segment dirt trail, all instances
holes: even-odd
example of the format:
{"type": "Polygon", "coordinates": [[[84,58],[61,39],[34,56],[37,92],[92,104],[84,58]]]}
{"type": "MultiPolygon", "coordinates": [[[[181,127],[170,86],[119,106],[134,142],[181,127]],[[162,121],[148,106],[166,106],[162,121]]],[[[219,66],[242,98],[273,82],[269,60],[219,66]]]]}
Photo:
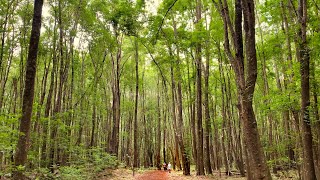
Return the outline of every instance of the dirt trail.
{"type": "Polygon", "coordinates": [[[167,180],[169,179],[168,174],[168,172],[157,170],[153,171],[152,171],[136,176],[135,179],[138,180],[167,180]]]}
{"type": "Polygon", "coordinates": [[[218,179],[218,178],[202,176],[186,176],[182,175],[182,171],[172,171],[170,174],[168,171],[164,171],[154,170],[153,171],[149,171],[139,175],[135,176],[134,180],[203,180],[218,179]]]}
{"type": "Polygon", "coordinates": [[[182,171],[172,171],[170,174],[168,171],[158,170],[151,170],[137,171],[134,177],[131,170],[129,169],[117,169],[115,170],[107,170],[102,173],[97,179],[98,180],[212,180],[225,179],[242,180],[246,179],[243,177],[235,176],[227,177],[222,174],[222,176],[219,175],[218,172],[215,172],[214,175],[206,176],[196,176],[194,171],[191,176],[184,176],[182,171]]]}

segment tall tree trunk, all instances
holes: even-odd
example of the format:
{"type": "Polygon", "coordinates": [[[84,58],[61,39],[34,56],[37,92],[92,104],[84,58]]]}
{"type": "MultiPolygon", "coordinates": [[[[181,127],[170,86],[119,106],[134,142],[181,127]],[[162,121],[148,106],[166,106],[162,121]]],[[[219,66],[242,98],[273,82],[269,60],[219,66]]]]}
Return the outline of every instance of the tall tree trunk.
{"type": "Polygon", "coordinates": [[[189,59],[187,59],[187,63],[188,79],[188,90],[189,98],[190,104],[189,102],[190,120],[190,124],[192,139],[192,156],[194,161],[197,167],[197,157],[196,136],[195,118],[195,106],[194,99],[192,95],[191,84],[194,84],[194,81],[191,81],[190,72],[189,59]]]}
{"type": "Polygon", "coordinates": [[[161,163],[160,159],[161,152],[160,154],[161,146],[161,115],[160,98],[160,92],[161,94],[160,87],[160,81],[158,78],[158,84],[157,82],[158,87],[157,98],[157,120],[156,137],[156,146],[155,148],[156,152],[155,154],[156,166],[158,170],[161,170],[161,163]]]}
{"type": "MultiPolygon", "coordinates": [[[[174,71],[173,64],[172,62],[170,67],[171,81],[171,87],[172,104],[171,108],[172,114],[173,131],[174,142],[173,140],[174,148],[174,152],[175,152],[173,157],[174,157],[173,161],[174,161],[173,167],[175,170],[176,166],[174,165],[177,165],[177,169],[180,170],[181,168],[180,160],[179,155],[179,146],[178,142],[179,142],[177,131],[177,122],[176,103],[176,84],[174,80],[174,71]]],[[[169,48],[170,55],[172,58],[172,51],[170,47],[169,48]]]]}
{"type": "Polygon", "coordinates": [[[307,41],[307,11],[307,0],[299,0],[298,15],[299,28],[298,31],[298,42],[297,57],[300,62],[301,86],[301,116],[302,120],[303,154],[304,157],[303,162],[303,180],[314,180],[316,179],[314,162],[313,155],[312,137],[310,117],[309,115],[310,99],[310,85],[309,81],[310,69],[310,56],[307,41]]]}
{"type": "MultiPolygon", "coordinates": [[[[311,84],[312,82],[312,90],[314,103],[313,106],[313,111],[315,119],[315,127],[317,139],[317,144],[313,145],[315,146],[314,150],[316,158],[315,156],[314,158],[316,161],[317,162],[315,167],[319,166],[318,167],[319,170],[320,168],[320,118],[318,106],[318,87],[317,80],[315,76],[315,61],[314,59],[311,63],[311,68],[312,68],[310,73],[312,79],[311,84]]],[[[318,172],[320,176],[320,171],[318,171],[318,172]]],[[[317,171],[316,172],[317,174],[317,171]]]]}
{"type": "MultiPolygon", "coordinates": [[[[44,118],[48,118],[49,116],[52,103],[52,100],[54,88],[54,82],[56,70],[56,63],[55,44],[55,37],[54,40],[54,44],[53,49],[54,47],[53,54],[53,66],[51,71],[50,80],[50,85],[46,103],[45,107],[45,111],[44,118]]],[[[47,138],[48,130],[48,122],[46,119],[43,124],[42,134],[43,134],[42,140],[41,155],[41,167],[44,167],[48,165],[47,162],[47,138]]]]}
{"type": "Polygon", "coordinates": [[[252,179],[271,179],[271,177],[268,166],[267,166],[264,153],[261,145],[260,138],[257,127],[257,124],[252,106],[252,99],[255,85],[257,77],[257,61],[255,43],[255,25],[254,0],[242,0],[244,20],[245,44],[245,48],[247,64],[247,76],[245,80],[243,76],[239,80],[242,85],[241,81],[245,81],[245,86],[240,87],[240,98],[242,113],[243,121],[243,125],[245,134],[244,136],[245,142],[248,152],[249,162],[248,166],[251,166],[252,174],[252,179]]]}
{"type": "MultiPolygon", "coordinates": [[[[196,85],[197,90],[196,94],[197,98],[196,97],[197,103],[196,101],[197,117],[197,129],[196,127],[197,133],[197,175],[203,175],[205,174],[204,170],[203,147],[203,138],[202,117],[202,63],[201,58],[202,60],[201,49],[201,44],[199,41],[196,45],[196,58],[196,66],[197,72],[196,77],[196,81],[197,87],[196,85]]],[[[201,0],[197,0],[196,9],[196,24],[200,29],[201,25],[201,7],[202,5],[201,0]]]]}
{"type": "MultiPolygon", "coordinates": [[[[96,93],[93,97],[92,112],[92,121],[91,138],[89,147],[92,148],[95,146],[96,141],[95,137],[96,129],[96,121],[97,117],[96,113],[97,109],[96,105],[97,103],[97,96],[96,93]]],[[[92,63],[95,70],[94,75],[94,79],[92,92],[97,92],[98,80],[99,68],[99,64],[95,62],[94,61],[93,57],[91,56],[92,63]]]]}
{"type": "MultiPolygon", "coordinates": [[[[84,102],[83,98],[81,98],[79,104],[80,102],[80,111],[81,113],[79,119],[79,128],[77,140],[75,145],[78,146],[80,145],[82,141],[83,125],[83,118],[84,120],[83,113],[84,102]]],[[[85,87],[85,80],[84,76],[85,68],[85,55],[83,55],[81,63],[81,77],[80,88],[83,89],[79,92],[84,93],[83,91],[85,87]]],[[[110,110],[107,105],[106,110],[107,108],[109,113],[110,111],[110,110]]],[[[107,99],[106,97],[106,102],[108,102],[107,99]]]]}
{"type": "MultiPolygon", "coordinates": [[[[166,144],[167,130],[166,132],[167,124],[167,116],[169,116],[169,113],[166,112],[169,112],[168,107],[168,105],[164,105],[166,106],[163,109],[163,121],[164,119],[163,124],[163,159],[164,163],[167,163],[167,155],[166,150],[167,150],[166,146],[167,142],[166,144]]],[[[165,96],[162,101],[168,102],[168,98],[169,100],[167,93],[168,92],[164,81],[164,84],[163,82],[165,89],[164,87],[164,92],[165,96]]]]}
{"type": "Polygon", "coordinates": [[[92,106],[93,106],[92,109],[93,107],[92,114],[92,122],[91,137],[90,144],[90,148],[93,148],[95,145],[95,140],[96,142],[95,138],[96,124],[96,115],[97,117],[96,112],[96,108],[95,101],[92,106]]]}
{"type": "Polygon", "coordinates": [[[245,146],[247,153],[247,169],[249,179],[271,179],[271,175],[268,168],[260,141],[260,137],[258,132],[256,119],[254,113],[252,105],[254,89],[257,77],[257,63],[255,43],[255,25],[254,2],[253,0],[235,0],[235,22],[233,27],[229,13],[227,1],[223,0],[223,4],[220,0],[220,5],[216,4],[220,11],[224,24],[225,42],[224,44],[226,53],[230,61],[236,76],[236,82],[240,104],[239,108],[241,115],[241,121],[243,124],[243,129],[245,146]],[[246,61],[244,63],[242,30],[245,33],[246,61]],[[231,34],[232,41],[235,51],[235,57],[231,51],[229,41],[229,31],[231,34]],[[242,29],[242,14],[244,20],[242,29]]]}
{"type": "MultiPolygon", "coordinates": [[[[143,132],[144,130],[144,150],[143,154],[144,152],[143,158],[144,156],[144,168],[148,168],[150,164],[149,157],[149,137],[152,133],[149,131],[148,130],[148,125],[149,125],[146,120],[145,107],[145,98],[146,94],[144,88],[142,91],[142,115],[144,127],[143,132]]],[[[149,119],[148,122],[150,121],[149,119]]]]}
{"type": "MultiPolygon", "coordinates": [[[[260,21],[260,19],[259,17],[257,18],[258,20],[259,33],[261,44],[261,60],[262,68],[263,88],[263,95],[264,97],[268,97],[269,93],[269,86],[267,76],[267,63],[265,51],[265,47],[263,34],[260,21]]],[[[273,115],[270,108],[270,101],[267,99],[266,98],[263,102],[268,106],[267,115],[267,123],[269,126],[267,130],[268,134],[269,147],[273,147],[274,146],[273,137],[274,139],[273,128],[273,121],[274,123],[273,115]]],[[[272,161],[275,162],[276,161],[275,154],[276,153],[275,150],[267,154],[267,159],[272,161]]],[[[273,173],[276,174],[277,172],[277,168],[275,164],[275,163],[272,164],[273,173]]],[[[281,88],[279,88],[280,90],[281,92],[281,88]]]]}
{"type": "MultiPolygon", "coordinates": [[[[16,167],[20,166],[24,166],[27,158],[28,147],[28,143],[30,135],[31,118],[32,114],[34,94],[34,87],[35,81],[37,60],[38,46],[40,37],[41,21],[42,12],[43,0],[35,0],[34,7],[33,19],[28,56],[26,70],[25,87],[23,99],[22,116],[20,119],[20,127],[19,129],[20,133],[16,150],[15,159],[15,165],[16,167]]],[[[22,172],[16,170],[13,175],[13,179],[17,180],[26,179],[22,172]]]]}
{"type": "MultiPolygon", "coordinates": [[[[176,71],[177,77],[176,75],[177,81],[177,90],[176,88],[177,94],[177,121],[177,131],[178,141],[182,158],[183,174],[186,175],[190,175],[190,162],[188,153],[186,149],[186,144],[184,141],[184,133],[183,135],[184,129],[183,116],[182,97],[182,79],[180,65],[181,67],[179,47],[177,47],[176,52],[177,52],[176,59],[177,63],[176,64],[176,71]]],[[[176,40],[178,40],[178,34],[175,20],[173,17],[173,21],[174,35],[176,40]]]]}
{"type": "MultiPolygon", "coordinates": [[[[60,143],[58,143],[56,139],[58,132],[58,126],[57,121],[60,115],[62,108],[62,100],[64,96],[63,97],[64,84],[66,80],[66,76],[65,71],[66,73],[65,64],[66,64],[64,55],[64,42],[63,44],[64,35],[62,17],[62,6],[63,1],[59,0],[58,5],[58,14],[59,36],[59,58],[60,62],[59,73],[59,84],[57,89],[57,85],[56,84],[57,91],[55,91],[56,94],[54,99],[56,99],[53,110],[53,118],[51,122],[51,130],[52,128],[50,135],[50,144],[49,157],[50,161],[49,163],[49,167],[52,173],[53,173],[55,169],[54,165],[59,161],[59,149],[60,143]],[[55,149],[57,149],[56,153],[55,149]]],[[[58,80],[56,80],[57,84],[58,80]]]]}
{"type": "Polygon", "coordinates": [[[138,151],[138,116],[137,118],[138,110],[138,104],[139,86],[139,68],[138,60],[139,62],[138,45],[138,41],[139,40],[135,39],[135,50],[136,52],[135,57],[135,61],[136,79],[136,84],[135,101],[134,119],[134,124],[133,128],[134,134],[134,154],[133,167],[135,168],[139,167],[138,160],[139,156],[138,151]]]}
{"type": "Polygon", "coordinates": [[[229,122],[227,115],[227,106],[226,104],[228,103],[225,97],[226,97],[227,93],[226,87],[226,83],[224,69],[222,63],[222,59],[219,58],[219,68],[221,83],[221,93],[222,97],[221,99],[222,103],[221,107],[222,113],[222,135],[221,140],[222,138],[222,150],[224,163],[225,167],[226,175],[230,176],[231,175],[230,168],[230,161],[228,147],[226,144],[228,144],[229,140],[228,136],[227,135],[227,129],[226,124],[228,120],[229,122]]]}
{"type": "Polygon", "coordinates": [[[39,129],[39,121],[41,113],[41,110],[44,103],[46,91],[47,85],[47,78],[49,73],[49,69],[51,62],[50,60],[47,67],[46,62],[46,61],[45,59],[44,74],[42,78],[41,88],[41,92],[39,107],[37,110],[36,115],[36,121],[35,121],[33,130],[34,132],[38,132],[40,136],[39,129]]]}
{"type": "Polygon", "coordinates": [[[112,90],[113,98],[112,111],[113,125],[111,139],[109,143],[110,149],[110,153],[115,155],[117,156],[118,155],[119,143],[119,138],[120,118],[120,64],[122,53],[122,47],[121,49],[122,41],[122,36],[120,35],[116,26],[113,26],[117,42],[117,49],[116,56],[115,58],[111,52],[111,56],[113,67],[112,65],[113,77],[113,92],[112,90]]]}
{"type": "Polygon", "coordinates": [[[212,150],[210,144],[210,140],[212,139],[211,128],[210,118],[209,107],[209,69],[210,65],[209,62],[210,58],[209,49],[209,43],[210,42],[206,41],[206,53],[205,51],[206,56],[206,60],[204,73],[205,87],[204,91],[205,93],[204,105],[205,113],[205,139],[205,150],[204,148],[205,154],[205,167],[207,174],[212,174],[212,171],[210,159],[210,152],[212,152],[212,150]]]}

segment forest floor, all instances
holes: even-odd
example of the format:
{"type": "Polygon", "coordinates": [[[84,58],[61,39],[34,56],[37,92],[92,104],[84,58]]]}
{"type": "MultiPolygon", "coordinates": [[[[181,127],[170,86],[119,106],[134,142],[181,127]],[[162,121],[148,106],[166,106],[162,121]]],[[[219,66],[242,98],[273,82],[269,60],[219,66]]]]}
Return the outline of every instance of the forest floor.
{"type": "Polygon", "coordinates": [[[171,174],[167,171],[159,170],[139,170],[135,173],[134,177],[131,169],[126,169],[120,168],[122,169],[111,170],[107,170],[100,174],[98,179],[101,180],[202,180],[223,179],[232,179],[243,180],[246,178],[237,175],[231,176],[226,176],[225,177],[223,173],[216,172],[215,171],[213,175],[207,176],[196,176],[195,172],[191,172],[191,176],[184,176],[182,171],[171,171],[171,174]]]}

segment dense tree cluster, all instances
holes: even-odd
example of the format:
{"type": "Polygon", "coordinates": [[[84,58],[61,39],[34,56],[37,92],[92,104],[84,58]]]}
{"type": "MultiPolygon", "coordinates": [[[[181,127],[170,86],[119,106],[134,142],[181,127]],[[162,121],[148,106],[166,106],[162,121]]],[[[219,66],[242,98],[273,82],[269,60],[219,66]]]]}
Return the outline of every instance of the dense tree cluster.
{"type": "Polygon", "coordinates": [[[204,175],[219,171],[231,176],[236,172],[250,179],[270,179],[280,171],[292,169],[295,176],[308,180],[320,179],[320,122],[319,103],[320,15],[319,0],[271,0],[265,1],[243,0],[167,0],[151,2],[143,0],[17,0],[0,0],[0,176],[13,172],[13,179],[22,179],[34,172],[46,172],[53,175],[57,169],[64,167],[96,166],[100,164],[101,169],[122,163],[127,167],[138,168],[161,167],[163,162],[172,162],[173,169],[182,170],[184,175],[190,175],[190,168],[195,165],[196,175],[204,175]]]}

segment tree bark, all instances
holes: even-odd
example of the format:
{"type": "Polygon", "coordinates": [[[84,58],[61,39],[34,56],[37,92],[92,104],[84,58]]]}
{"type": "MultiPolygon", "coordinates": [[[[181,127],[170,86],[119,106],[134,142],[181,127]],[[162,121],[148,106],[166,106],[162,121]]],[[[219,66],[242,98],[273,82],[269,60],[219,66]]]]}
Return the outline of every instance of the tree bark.
{"type": "Polygon", "coordinates": [[[210,140],[212,139],[211,128],[210,118],[209,107],[209,69],[210,65],[209,60],[210,60],[209,47],[209,43],[207,40],[206,45],[206,60],[204,73],[205,87],[204,91],[205,91],[204,103],[205,117],[205,141],[205,167],[207,174],[212,174],[212,169],[210,159],[210,152],[212,152],[212,150],[210,144],[210,140]]]}
{"type": "MultiPolygon", "coordinates": [[[[16,167],[20,166],[24,166],[27,158],[28,148],[28,143],[30,135],[31,118],[32,114],[34,94],[34,89],[36,72],[38,48],[40,36],[41,22],[42,10],[43,4],[43,0],[35,0],[34,7],[33,19],[28,56],[26,70],[25,87],[23,99],[22,116],[20,119],[20,127],[19,129],[20,133],[16,150],[15,159],[15,165],[16,167]]],[[[14,171],[13,179],[20,180],[26,178],[21,171],[14,171]]]]}
{"type": "Polygon", "coordinates": [[[139,87],[139,70],[138,65],[139,67],[138,60],[139,62],[138,46],[138,42],[136,38],[135,41],[135,51],[136,49],[135,60],[136,80],[136,84],[135,101],[134,119],[134,124],[133,128],[134,134],[134,154],[133,167],[136,168],[139,166],[138,161],[139,156],[138,151],[138,121],[137,117],[138,111],[138,105],[139,87]]]}
{"type": "Polygon", "coordinates": [[[118,155],[119,143],[119,137],[120,117],[120,63],[122,54],[122,50],[121,46],[122,42],[122,37],[119,33],[118,27],[114,26],[115,37],[117,42],[117,48],[116,57],[111,53],[112,64],[113,78],[112,92],[113,96],[112,112],[113,124],[111,139],[109,143],[110,151],[110,153],[117,156],[118,155]]]}
{"type": "MultiPolygon", "coordinates": [[[[196,89],[197,87],[196,94],[196,106],[197,114],[196,112],[197,118],[197,129],[196,127],[197,135],[197,175],[203,175],[205,174],[204,170],[203,147],[203,137],[202,116],[202,65],[201,58],[202,60],[201,49],[201,42],[197,42],[196,47],[196,52],[195,50],[196,56],[196,67],[197,71],[196,78],[196,89]]],[[[201,7],[202,5],[201,0],[197,0],[196,7],[196,23],[198,27],[200,27],[202,22],[201,21],[201,7]]]]}
{"type": "MultiPolygon", "coordinates": [[[[64,3],[60,0],[58,2],[58,15],[59,37],[59,58],[60,62],[59,73],[59,85],[56,84],[55,87],[57,91],[55,91],[55,96],[54,96],[56,100],[54,104],[53,113],[53,117],[51,123],[50,143],[49,158],[49,167],[48,167],[51,171],[53,173],[55,169],[54,168],[55,163],[60,160],[59,159],[59,153],[60,149],[59,147],[60,143],[57,142],[56,138],[58,134],[58,128],[57,119],[59,118],[62,108],[63,97],[64,89],[64,85],[66,81],[66,70],[65,63],[66,65],[64,54],[64,45],[63,41],[64,39],[64,35],[62,17],[63,6],[62,3],[64,3]]],[[[58,83],[58,80],[56,80],[56,83],[58,83]]]]}
{"type": "Polygon", "coordinates": [[[299,28],[298,31],[298,42],[297,57],[300,62],[301,86],[301,110],[302,128],[303,136],[302,134],[303,144],[303,157],[304,155],[303,164],[303,180],[316,180],[313,152],[311,125],[309,113],[310,103],[310,84],[309,80],[310,70],[310,57],[309,50],[307,42],[307,12],[307,0],[299,0],[298,15],[299,28]]]}
{"type": "Polygon", "coordinates": [[[220,4],[216,4],[221,13],[224,24],[225,35],[225,43],[224,43],[226,54],[230,61],[236,76],[236,82],[240,105],[239,109],[241,114],[241,120],[243,124],[243,128],[245,147],[247,154],[247,162],[248,178],[253,179],[271,179],[271,175],[265,160],[265,156],[263,152],[257,127],[257,123],[255,117],[252,105],[254,89],[257,77],[257,63],[255,43],[255,25],[254,2],[253,0],[235,0],[235,21],[234,26],[232,25],[228,9],[228,5],[226,0],[220,2],[220,4]],[[245,33],[246,63],[244,63],[242,29],[245,33]],[[235,57],[231,51],[229,41],[229,31],[231,34],[231,38],[235,52],[235,57]],[[243,29],[242,28],[242,14],[243,18],[243,29]]]}
{"type": "Polygon", "coordinates": [[[161,146],[161,115],[160,98],[160,80],[158,78],[158,86],[157,103],[157,119],[156,142],[156,154],[155,152],[156,158],[155,156],[156,162],[156,166],[158,170],[161,170],[161,163],[160,158],[161,152],[160,154],[161,146]]]}
{"type": "MultiPolygon", "coordinates": [[[[184,141],[184,135],[183,133],[184,129],[183,116],[182,97],[182,79],[180,65],[181,67],[179,47],[177,47],[176,52],[177,53],[176,58],[177,63],[176,64],[176,71],[177,87],[176,91],[177,97],[177,131],[178,141],[182,158],[183,174],[186,175],[190,175],[190,162],[187,150],[186,149],[186,144],[184,141]]],[[[173,21],[174,35],[176,40],[178,40],[178,34],[175,20],[173,17],[173,21]]]]}
{"type": "MultiPolygon", "coordinates": [[[[174,157],[173,161],[174,161],[173,167],[175,170],[176,166],[174,165],[177,165],[177,169],[180,170],[181,168],[180,160],[179,155],[179,143],[178,145],[179,140],[177,126],[177,120],[176,105],[176,101],[177,97],[176,92],[176,84],[174,80],[174,72],[173,63],[171,62],[170,70],[171,78],[171,90],[172,104],[171,108],[172,114],[173,132],[174,142],[173,140],[174,148],[174,152],[175,152],[173,157],[174,157]]],[[[172,58],[172,51],[170,47],[169,48],[170,55],[172,58]]]]}

